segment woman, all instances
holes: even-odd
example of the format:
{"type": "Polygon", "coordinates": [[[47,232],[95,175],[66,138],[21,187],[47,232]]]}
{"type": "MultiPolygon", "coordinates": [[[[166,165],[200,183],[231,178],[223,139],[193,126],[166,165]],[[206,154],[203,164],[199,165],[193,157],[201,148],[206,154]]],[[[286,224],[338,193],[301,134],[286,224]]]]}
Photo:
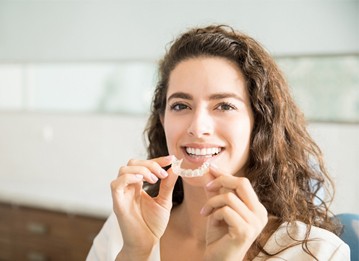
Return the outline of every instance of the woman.
{"type": "Polygon", "coordinates": [[[321,152],[305,129],[305,120],[293,101],[283,75],[269,54],[253,39],[226,26],[210,26],[191,29],[175,40],[159,65],[159,79],[155,93],[147,129],[148,147],[148,160],[130,160],[126,166],[121,167],[117,179],[111,183],[114,210],[115,214],[110,217],[97,237],[89,254],[88,260],[171,260],[261,260],[273,257],[283,260],[349,260],[349,247],[335,235],[341,229],[329,215],[327,204],[316,196],[318,191],[331,184],[322,160],[321,152]],[[180,169],[204,169],[202,177],[178,177],[185,172],[174,173],[172,165],[176,158],[183,159],[180,169]],[[313,168],[311,162],[316,162],[320,168],[313,168]]]}

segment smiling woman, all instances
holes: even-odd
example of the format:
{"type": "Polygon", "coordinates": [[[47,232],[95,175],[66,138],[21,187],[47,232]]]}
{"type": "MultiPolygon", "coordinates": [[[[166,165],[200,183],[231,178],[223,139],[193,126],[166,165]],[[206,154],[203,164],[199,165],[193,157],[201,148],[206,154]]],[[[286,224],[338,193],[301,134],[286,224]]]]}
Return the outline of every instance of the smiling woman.
{"type": "Polygon", "coordinates": [[[341,226],[332,218],[326,200],[317,197],[317,192],[324,188],[330,188],[331,182],[323,162],[320,150],[306,131],[304,116],[294,102],[284,77],[271,56],[252,38],[227,26],[209,26],[189,30],[175,40],[159,65],[159,79],[155,90],[151,113],[146,131],[148,142],[148,159],[133,159],[120,168],[118,176],[111,184],[114,211],[94,241],[87,260],[262,260],[270,257],[286,260],[349,260],[349,250],[347,245],[337,237],[341,226]],[[181,168],[189,170],[208,166],[208,170],[195,177],[178,176],[174,157],[183,159],[181,168]],[[318,163],[318,168],[312,168],[312,161],[318,163]]]}

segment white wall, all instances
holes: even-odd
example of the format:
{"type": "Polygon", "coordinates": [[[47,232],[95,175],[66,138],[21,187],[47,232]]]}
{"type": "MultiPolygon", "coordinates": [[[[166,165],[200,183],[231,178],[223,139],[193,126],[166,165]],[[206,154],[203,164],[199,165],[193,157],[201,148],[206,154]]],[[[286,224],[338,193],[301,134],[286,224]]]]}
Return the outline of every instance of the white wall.
{"type": "Polygon", "coordinates": [[[208,1],[200,0],[150,0],[93,1],[79,0],[23,0],[0,0],[0,61],[67,61],[137,59],[157,60],[163,52],[164,47],[172,38],[187,27],[211,22],[228,23],[248,33],[260,41],[272,52],[276,54],[348,53],[359,52],[359,6],[357,0],[212,0],[208,1]]]}
{"type": "Polygon", "coordinates": [[[112,207],[110,188],[110,182],[116,178],[120,166],[126,164],[130,158],[145,158],[145,151],[142,140],[142,133],[146,122],[144,117],[136,117],[116,115],[23,113],[12,113],[0,112],[0,201],[7,201],[11,203],[42,207],[69,212],[97,215],[105,217],[109,214],[112,207]]]}

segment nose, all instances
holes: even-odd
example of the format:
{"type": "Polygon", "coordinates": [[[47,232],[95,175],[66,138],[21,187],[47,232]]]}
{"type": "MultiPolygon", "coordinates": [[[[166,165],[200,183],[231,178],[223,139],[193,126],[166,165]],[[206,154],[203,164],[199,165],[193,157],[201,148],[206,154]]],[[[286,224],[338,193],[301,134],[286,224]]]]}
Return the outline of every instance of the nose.
{"type": "Polygon", "coordinates": [[[214,128],[214,121],[210,114],[205,110],[203,109],[201,110],[197,110],[194,112],[189,124],[188,129],[187,131],[189,135],[194,137],[199,138],[213,134],[214,128]]]}

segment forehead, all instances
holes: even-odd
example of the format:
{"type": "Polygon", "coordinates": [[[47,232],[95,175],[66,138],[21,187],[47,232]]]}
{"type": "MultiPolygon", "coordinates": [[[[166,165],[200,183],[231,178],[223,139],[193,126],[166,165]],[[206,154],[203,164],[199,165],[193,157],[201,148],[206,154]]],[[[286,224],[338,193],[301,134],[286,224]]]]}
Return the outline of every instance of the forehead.
{"type": "Polygon", "coordinates": [[[170,74],[168,86],[167,97],[175,92],[183,92],[199,94],[222,92],[231,92],[241,96],[246,95],[247,91],[245,79],[239,67],[234,62],[222,57],[198,57],[184,60],[177,64],[170,74]]]}

